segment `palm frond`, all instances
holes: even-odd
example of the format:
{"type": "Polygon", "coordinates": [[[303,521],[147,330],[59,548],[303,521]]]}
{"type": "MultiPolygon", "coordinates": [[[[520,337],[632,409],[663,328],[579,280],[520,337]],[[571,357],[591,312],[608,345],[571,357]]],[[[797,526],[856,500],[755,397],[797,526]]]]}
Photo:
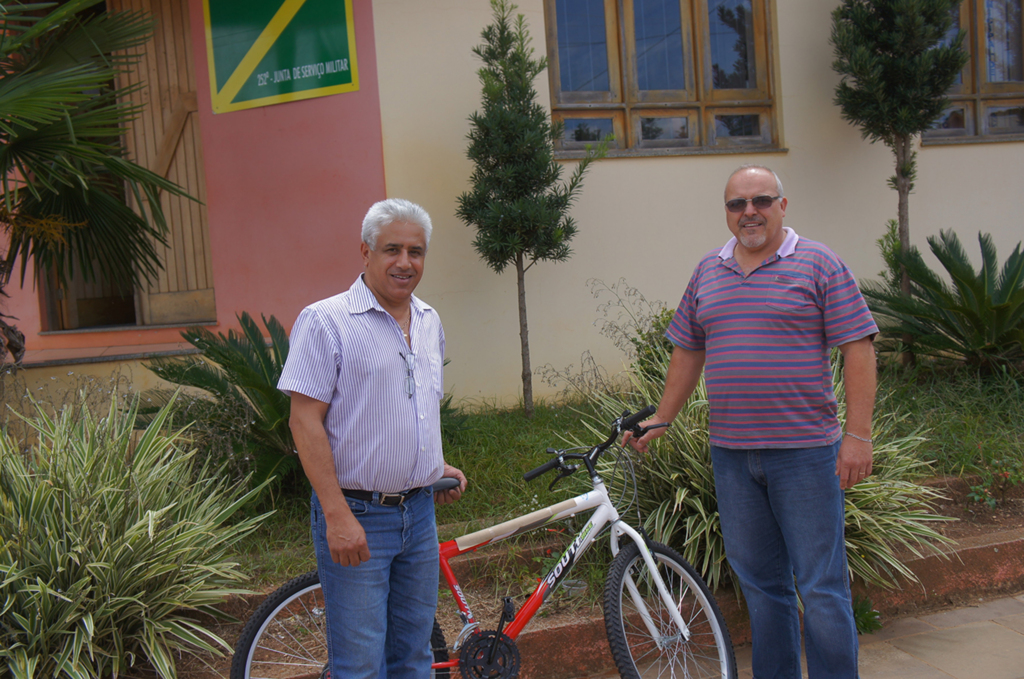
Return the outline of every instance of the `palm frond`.
{"type": "Polygon", "coordinates": [[[986,369],[1020,360],[1024,355],[1024,260],[1019,243],[999,272],[997,253],[991,236],[979,233],[979,243],[983,264],[980,271],[975,270],[955,233],[943,230],[938,237],[928,237],[929,246],[949,277],[952,288],[927,266],[916,247],[898,255],[911,280],[911,297],[906,297],[887,286],[871,282],[862,283],[862,291],[883,332],[891,339],[911,335],[916,353],[961,360],[986,369]]]}
{"type": "Polygon", "coordinates": [[[89,91],[97,89],[106,84],[109,75],[88,65],[81,65],[58,72],[41,73],[31,78],[19,78],[5,77],[0,80],[0,131],[11,137],[17,137],[19,127],[35,130],[36,126],[56,122],[77,105],[90,99],[89,91]]]}
{"type": "Polygon", "coordinates": [[[213,409],[220,409],[224,417],[214,413],[207,424],[232,445],[229,455],[245,457],[246,464],[240,466],[254,473],[254,483],[260,483],[271,474],[286,475],[299,470],[289,424],[290,398],[276,388],[288,355],[289,342],[284,328],[274,316],[262,317],[270,338],[270,346],[255,320],[246,311],[238,315],[242,332],[214,333],[200,326],[189,327],[181,336],[201,352],[201,356],[154,360],[144,366],[166,381],[206,392],[213,409]]]}
{"type": "Polygon", "coordinates": [[[84,190],[68,187],[58,192],[42,194],[41,200],[26,196],[17,209],[19,214],[41,218],[58,217],[77,227],[67,229],[60,239],[39,238],[34,233],[11,230],[11,244],[6,256],[8,266],[13,267],[14,261],[20,259],[22,285],[25,278],[28,260],[35,261],[37,269],[53,271],[62,281],[71,278],[77,270],[90,280],[101,274],[114,284],[126,288],[155,278],[161,265],[154,243],[165,243],[164,234],[116,197],[98,187],[90,187],[84,190]]]}
{"type": "Polygon", "coordinates": [[[72,0],[63,3],[9,4],[4,14],[0,59],[0,179],[5,227],[12,235],[3,270],[8,277],[20,257],[22,285],[30,258],[38,271],[51,271],[65,281],[77,270],[89,281],[102,274],[116,286],[127,288],[153,279],[163,266],[154,246],[163,243],[166,221],[159,194],[186,195],[177,185],[126,159],[120,140],[129,122],[141,112],[141,106],[129,102],[141,84],[118,88],[111,84],[140,57],[138,49],[150,39],[155,21],[148,15],[137,11],[109,12],[96,8],[102,0],[72,0]],[[19,216],[26,223],[78,225],[59,233],[17,230],[19,216]]]}

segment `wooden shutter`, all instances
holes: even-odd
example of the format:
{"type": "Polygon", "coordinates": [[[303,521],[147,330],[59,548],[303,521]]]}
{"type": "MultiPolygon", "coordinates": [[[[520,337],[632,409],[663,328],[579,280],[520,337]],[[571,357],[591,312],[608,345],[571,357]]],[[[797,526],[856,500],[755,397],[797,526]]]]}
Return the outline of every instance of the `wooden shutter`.
{"type": "Polygon", "coordinates": [[[157,279],[136,293],[137,318],[143,325],[187,323],[216,320],[201,141],[198,126],[195,74],[193,62],[187,0],[107,0],[108,11],[144,11],[157,20],[153,38],[138,50],[142,58],[121,85],[144,84],[132,96],[132,102],[144,105],[141,115],[131,123],[125,141],[130,157],[137,163],[174,182],[199,201],[163,194],[160,202],[168,221],[167,247],[157,245],[164,267],[157,279]]]}

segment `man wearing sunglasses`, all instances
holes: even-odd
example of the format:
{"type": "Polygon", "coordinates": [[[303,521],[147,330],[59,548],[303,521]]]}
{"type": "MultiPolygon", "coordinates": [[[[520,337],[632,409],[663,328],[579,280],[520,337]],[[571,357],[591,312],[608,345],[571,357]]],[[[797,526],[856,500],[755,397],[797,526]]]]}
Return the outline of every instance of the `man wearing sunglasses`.
{"type": "MultiPolygon", "coordinates": [[[[850,270],[828,247],[804,238],[783,224],[787,202],[778,175],[763,166],[743,166],[730,176],[724,193],[726,223],[733,236],[724,247],[705,255],[697,266],[666,335],[675,344],[658,413],[644,424],[670,422],[679,414],[704,371],[710,407],[710,437],[717,498],[727,557],[740,582],[751,618],[754,677],[800,678],[801,634],[796,591],[804,605],[804,638],[809,678],[857,678],[858,642],[848,581],[844,534],[844,490],[872,473],[871,421],[875,392],[874,323],[850,270]],[[838,347],[843,357],[847,411],[845,432],[838,421],[829,360],[831,347],[838,347]]],[[[666,430],[655,429],[630,444],[642,451],[666,430]]]]}
{"type": "Polygon", "coordinates": [[[304,308],[292,330],[290,352],[277,387],[291,395],[290,425],[302,465],[312,487],[311,524],[326,613],[330,677],[337,679],[427,679],[431,672],[430,638],[436,606],[439,566],[434,499],[443,504],[458,499],[467,484],[461,471],[443,462],[440,426],[440,403],[443,393],[444,334],[437,312],[412,294],[421,279],[432,228],[428,214],[420,206],[399,198],[374,203],[364,218],[360,248],[365,270],[347,291],[304,308]],[[432,495],[430,486],[444,475],[459,479],[459,487],[432,495]]]}

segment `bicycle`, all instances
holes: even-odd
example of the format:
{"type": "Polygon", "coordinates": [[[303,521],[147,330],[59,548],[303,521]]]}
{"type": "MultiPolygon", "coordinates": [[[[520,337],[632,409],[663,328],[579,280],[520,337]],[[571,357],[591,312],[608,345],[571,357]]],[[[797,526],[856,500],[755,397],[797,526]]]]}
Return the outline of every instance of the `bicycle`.
{"type": "MultiPolygon", "coordinates": [[[[462,627],[450,649],[436,620],[431,640],[434,677],[446,678],[456,667],[465,679],[508,679],[517,675],[521,660],[515,641],[525,626],[599,536],[608,531],[613,555],[603,594],[604,617],[611,653],[622,678],[645,679],[667,673],[673,676],[735,678],[735,657],[726,624],[711,592],[693,567],[673,549],[648,539],[647,535],[623,522],[597,469],[598,458],[628,430],[637,437],[660,424],[640,429],[639,424],[656,410],[651,406],[634,414],[625,413],[614,421],[609,438],[590,448],[548,449],[554,458],[522,476],[528,482],[554,469],[559,472],[551,487],[583,467],[589,475],[593,490],[497,525],[439,544],[440,570],[458,606],[462,627]],[[506,596],[496,630],[481,631],[448,560],[454,557],[591,510],[593,514],[517,612],[511,599],[506,596]]],[[[293,579],[266,598],[246,624],[237,643],[231,669],[231,679],[314,679],[327,673],[324,605],[316,570],[293,579]]],[[[622,464],[632,482],[632,506],[636,498],[636,482],[629,453],[621,448],[615,465],[622,464]]]]}

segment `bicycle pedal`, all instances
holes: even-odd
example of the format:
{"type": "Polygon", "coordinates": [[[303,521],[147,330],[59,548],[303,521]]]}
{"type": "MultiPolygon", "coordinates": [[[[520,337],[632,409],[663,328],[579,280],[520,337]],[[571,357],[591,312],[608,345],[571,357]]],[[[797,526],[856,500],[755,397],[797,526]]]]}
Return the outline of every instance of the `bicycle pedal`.
{"type": "Polygon", "coordinates": [[[515,620],[515,607],[511,597],[503,597],[503,607],[501,617],[505,622],[511,622],[515,620]]]}

